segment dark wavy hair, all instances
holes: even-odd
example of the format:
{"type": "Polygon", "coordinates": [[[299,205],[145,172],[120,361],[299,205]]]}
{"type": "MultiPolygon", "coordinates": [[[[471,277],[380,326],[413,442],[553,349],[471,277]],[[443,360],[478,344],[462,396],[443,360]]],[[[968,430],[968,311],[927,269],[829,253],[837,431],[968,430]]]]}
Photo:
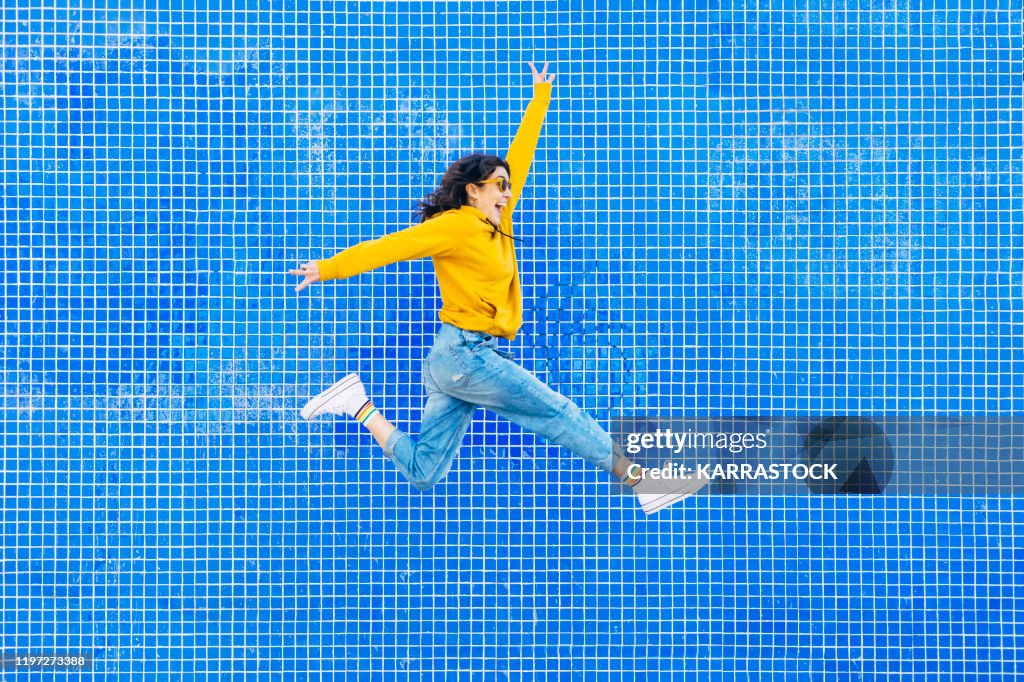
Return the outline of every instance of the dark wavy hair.
{"type": "Polygon", "coordinates": [[[481,154],[473,154],[463,157],[452,163],[443,176],[439,187],[417,204],[415,211],[421,223],[439,213],[458,208],[468,203],[466,184],[480,182],[488,178],[499,166],[504,167],[511,177],[511,170],[507,162],[499,156],[481,154]]]}

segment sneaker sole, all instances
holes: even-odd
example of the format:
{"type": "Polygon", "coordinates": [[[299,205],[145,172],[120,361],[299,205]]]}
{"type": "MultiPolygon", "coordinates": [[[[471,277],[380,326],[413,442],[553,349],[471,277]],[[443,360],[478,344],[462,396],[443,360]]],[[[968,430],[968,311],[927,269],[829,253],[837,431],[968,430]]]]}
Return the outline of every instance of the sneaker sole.
{"type": "Polygon", "coordinates": [[[313,398],[301,409],[300,414],[304,420],[309,420],[318,415],[320,409],[338,395],[359,382],[359,375],[355,373],[350,373],[324,391],[313,398]]]}
{"type": "Polygon", "coordinates": [[[700,481],[693,481],[693,487],[666,493],[642,506],[642,510],[648,515],[653,514],[678,502],[693,496],[707,485],[711,481],[705,480],[700,481]]]}

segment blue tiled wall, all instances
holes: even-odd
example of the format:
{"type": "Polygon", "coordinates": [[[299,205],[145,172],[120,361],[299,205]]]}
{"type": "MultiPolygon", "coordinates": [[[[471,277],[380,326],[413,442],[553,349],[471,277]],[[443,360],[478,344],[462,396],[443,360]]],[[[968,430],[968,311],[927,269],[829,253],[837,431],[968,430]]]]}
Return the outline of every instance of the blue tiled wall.
{"type": "Polygon", "coordinates": [[[107,8],[16,2],[3,8],[3,270],[2,649],[7,652],[90,651],[96,659],[81,679],[327,678],[341,674],[671,673],[692,679],[1009,679],[1022,666],[1022,504],[1013,498],[701,498],[649,518],[588,465],[481,410],[450,476],[430,493],[414,492],[355,424],[330,418],[304,423],[296,413],[306,399],[347,372],[358,370],[384,413],[414,434],[424,397],[418,371],[435,329],[439,301],[429,262],[404,263],[295,294],[289,268],[412,223],[412,206],[434,187],[449,162],[470,151],[504,153],[531,93],[528,60],[551,63],[555,93],[517,220],[526,321],[512,348],[522,363],[601,420],[634,413],[1018,414],[1024,411],[1024,23],[1021,0],[953,3],[884,2],[718,2],[687,10],[665,1],[605,10],[580,2],[239,3],[234,7],[107,8]]]}

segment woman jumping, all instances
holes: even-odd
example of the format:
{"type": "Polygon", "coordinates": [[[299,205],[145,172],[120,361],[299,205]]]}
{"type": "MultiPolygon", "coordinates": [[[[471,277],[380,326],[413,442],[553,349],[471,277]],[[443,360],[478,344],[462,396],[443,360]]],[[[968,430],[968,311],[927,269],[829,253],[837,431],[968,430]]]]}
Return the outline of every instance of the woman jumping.
{"type": "Polygon", "coordinates": [[[629,484],[648,515],[688,497],[705,485],[706,479],[680,479],[670,491],[646,479],[640,466],[633,464],[594,419],[512,360],[511,354],[498,348],[496,337],[513,340],[522,324],[522,302],[511,217],[528,174],[551,95],[555,75],[547,76],[547,63],[539,74],[530,61],[535,92],[505,159],[476,153],[455,161],[444,174],[440,187],[418,204],[419,224],[349,248],[328,259],[308,262],[288,273],[304,277],[296,292],[315,282],[347,278],[399,261],[432,257],[443,304],[439,314],[441,324],[431,351],[423,362],[422,375],[428,398],[422,414],[419,438],[415,441],[388,421],[368,399],[358,374],[349,374],[310,401],[300,412],[307,421],[323,413],[352,416],[368,429],[398,469],[420,490],[427,490],[445,476],[479,405],[554,443],[559,444],[629,484]]]}

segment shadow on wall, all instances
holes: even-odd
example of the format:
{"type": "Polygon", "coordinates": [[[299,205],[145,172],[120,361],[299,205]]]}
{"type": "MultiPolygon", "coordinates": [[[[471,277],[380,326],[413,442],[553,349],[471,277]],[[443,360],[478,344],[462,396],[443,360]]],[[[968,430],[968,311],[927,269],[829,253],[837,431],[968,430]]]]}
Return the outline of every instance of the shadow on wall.
{"type": "Polygon", "coordinates": [[[621,307],[602,300],[596,290],[598,285],[596,272],[586,272],[554,283],[525,305],[527,318],[533,321],[534,331],[523,341],[536,361],[535,369],[552,388],[572,397],[582,408],[603,411],[621,409],[642,387],[638,386],[633,352],[626,342],[630,332],[624,323],[611,319],[621,307]]]}

